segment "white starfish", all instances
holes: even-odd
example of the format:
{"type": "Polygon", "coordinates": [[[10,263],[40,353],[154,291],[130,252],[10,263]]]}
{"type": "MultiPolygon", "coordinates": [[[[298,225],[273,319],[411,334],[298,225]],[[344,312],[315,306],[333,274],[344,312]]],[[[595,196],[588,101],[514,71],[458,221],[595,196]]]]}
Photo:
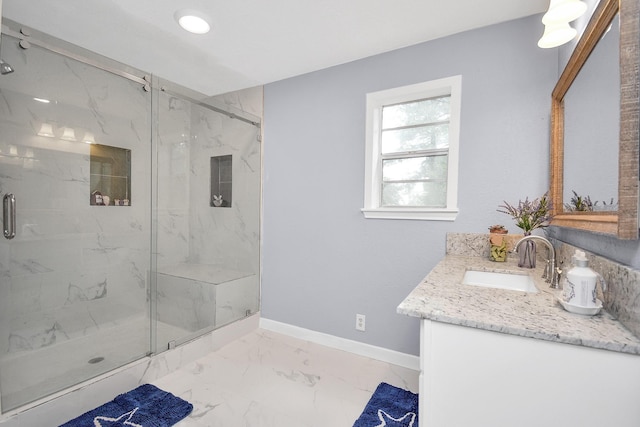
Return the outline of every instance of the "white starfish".
{"type": "Polygon", "coordinates": [[[393,425],[397,425],[395,423],[403,423],[398,425],[402,427],[413,427],[416,415],[415,413],[411,412],[406,413],[403,417],[397,419],[392,417],[384,411],[379,409],[378,412],[378,416],[382,424],[380,424],[375,427],[384,427],[388,426],[387,421],[388,420],[395,422],[393,425]],[[408,419],[408,424],[405,424],[405,419],[409,418],[408,419]]]}
{"type": "Polygon", "coordinates": [[[143,427],[143,426],[129,421],[131,418],[139,408],[137,406],[136,408],[119,416],[118,418],[112,418],[108,417],[98,416],[94,418],[94,427],[103,427],[100,421],[114,422],[121,421],[123,425],[134,427],[143,427]],[[122,419],[126,417],[126,419],[122,419]]]}

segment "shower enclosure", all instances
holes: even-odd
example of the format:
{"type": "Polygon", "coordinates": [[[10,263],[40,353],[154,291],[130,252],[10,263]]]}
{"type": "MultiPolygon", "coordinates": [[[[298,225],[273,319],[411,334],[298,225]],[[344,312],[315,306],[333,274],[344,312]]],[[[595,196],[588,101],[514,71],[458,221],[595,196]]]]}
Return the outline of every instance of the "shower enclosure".
{"type": "Polygon", "coordinates": [[[4,20],[1,57],[16,71],[0,76],[0,195],[3,199],[3,237],[0,244],[0,409],[2,414],[51,395],[149,355],[158,353],[258,311],[259,299],[259,229],[261,157],[259,119],[216,103],[181,87],[34,31],[22,31],[18,23],[4,20]]]}
{"type": "Polygon", "coordinates": [[[164,90],[159,92],[157,109],[158,117],[157,166],[154,175],[157,194],[157,264],[154,269],[157,273],[157,350],[186,341],[202,333],[254,313],[258,310],[259,270],[260,169],[261,159],[259,139],[259,124],[251,119],[218,112],[217,108],[164,90]],[[215,201],[219,196],[222,201],[219,205],[215,201]],[[221,178],[221,168],[227,176],[221,178]]]}

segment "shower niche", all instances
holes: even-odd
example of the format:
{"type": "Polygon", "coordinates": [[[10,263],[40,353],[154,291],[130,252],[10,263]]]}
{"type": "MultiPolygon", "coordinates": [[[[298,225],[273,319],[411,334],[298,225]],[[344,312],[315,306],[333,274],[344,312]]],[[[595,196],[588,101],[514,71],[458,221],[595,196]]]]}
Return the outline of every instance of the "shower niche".
{"type": "Polygon", "coordinates": [[[131,203],[131,150],[122,148],[96,144],[92,144],[90,150],[90,205],[105,206],[129,206],[131,203]]]}
{"type": "Polygon", "coordinates": [[[223,155],[221,156],[215,156],[210,159],[211,182],[210,191],[210,207],[232,207],[232,155],[223,155]]]}

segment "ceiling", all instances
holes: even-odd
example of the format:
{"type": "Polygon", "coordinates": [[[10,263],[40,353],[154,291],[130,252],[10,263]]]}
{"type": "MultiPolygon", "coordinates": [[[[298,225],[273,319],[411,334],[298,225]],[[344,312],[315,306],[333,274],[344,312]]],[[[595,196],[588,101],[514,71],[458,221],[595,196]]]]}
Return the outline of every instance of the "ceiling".
{"type": "Polygon", "coordinates": [[[3,16],[23,24],[208,95],[214,95],[268,83],[464,31],[544,12],[550,0],[269,0],[1,0],[3,16]],[[212,29],[207,35],[193,35],[181,29],[174,18],[175,11],[182,8],[196,9],[209,17],[212,29]]]}

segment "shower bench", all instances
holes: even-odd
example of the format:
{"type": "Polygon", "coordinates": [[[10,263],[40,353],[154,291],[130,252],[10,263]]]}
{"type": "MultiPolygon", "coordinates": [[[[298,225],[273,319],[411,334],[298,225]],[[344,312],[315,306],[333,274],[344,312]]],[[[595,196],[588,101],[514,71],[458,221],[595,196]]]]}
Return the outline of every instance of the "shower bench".
{"type": "Polygon", "coordinates": [[[217,265],[190,263],[179,263],[158,268],[157,278],[158,302],[157,306],[158,320],[192,332],[213,326],[218,327],[244,317],[250,312],[254,312],[257,306],[258,292],[258,286],[255,273],[230,269],[217,265]]]}

